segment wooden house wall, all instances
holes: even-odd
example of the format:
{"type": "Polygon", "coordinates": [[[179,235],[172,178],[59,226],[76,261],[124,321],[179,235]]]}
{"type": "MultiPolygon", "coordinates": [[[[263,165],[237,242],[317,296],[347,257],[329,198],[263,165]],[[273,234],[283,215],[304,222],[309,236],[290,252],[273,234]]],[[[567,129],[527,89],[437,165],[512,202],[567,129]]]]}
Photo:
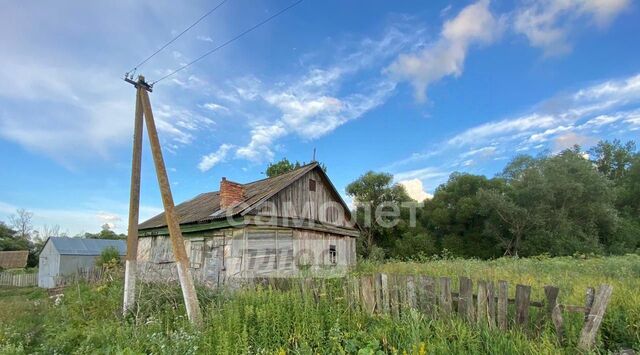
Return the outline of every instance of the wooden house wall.
{"type": "Polygon", "coordinates": [[[313,220],[344,227],[348,226],[348,220],[346,212],[339,199],[332,193],[333,189],[329,187],[318,171],[312,170],[266,201],[256,209],[256,215],[284,217],[313,220]],[[315,182],[315,191],[310,191],[310,181],[312,178],[315,182]]]}
{"type": "MultiPolygon", "coordinates": [[[[185,248],[189,257],[191,273],[197,282],[213,287],[225,283],[227,279],[240,278],[278,274],[283,276],[294,274],[299,270],[299,265],[308,265],[312,271],[334,267],[345,268],[355,264],[355,238],[308,230],[284,228],[273,228],[253,226],[242,228],[232,228],[201,233],[185,235],[185,248]],[[331,263],[329,257],[329,245],[336,245],[337,259],[335,264],[331,263]]],[[[177,280],[177,274],[172,252],[171,242],[168,236],[140,237],[138,247],[138,258],[140,274],[144,280],[177,280]]]]}

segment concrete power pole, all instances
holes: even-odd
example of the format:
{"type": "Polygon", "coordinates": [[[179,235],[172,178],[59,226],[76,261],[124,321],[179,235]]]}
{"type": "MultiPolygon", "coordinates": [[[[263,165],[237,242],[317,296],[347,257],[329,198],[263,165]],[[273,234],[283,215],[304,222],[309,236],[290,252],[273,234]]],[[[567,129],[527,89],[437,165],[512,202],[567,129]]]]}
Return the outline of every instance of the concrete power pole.
{"type": "MultiPolygon", "coordinates": [[[[123,313],[125,315],[134,308],[135,301],[135,289],[137,273],[137,257],[138,235],[139,213],[140,190],[141,168],[142,138],[143,124],[143,109],[141,101],[141,91],[145,89],[141,86],[138,86],[136,92],[136,101],[134,131],[132,167],[130,193],[130,199],[128,225],[127,248],[127,252],[125,264],[125,277],[124,290],[123,313]]],[[[139,80],[144,81],[143,76],[139,80]]]]}
{"type": "MultiPolygon", "coordinates": [[[[202,315],[189,266],[189,262],[185,248],[184,241],[175,212],[175,207],[165,166],[148,94],[152,87],[144,81],[144,77],[140,76],[137,83],[125,77],[125,81],[132,83],[136,87],[141,102],[144,119],[146,124],[152,152],[156,173],[164,207],[166,220],[169,231],[172,248],[175,260],[188,318],[195,326],[202,326],[202,315]]],[[[136,225],[136,243],[137,241],[137,223],[136,225]]],[[[129,296],[125,293],[125,299],[129,296]]]]}

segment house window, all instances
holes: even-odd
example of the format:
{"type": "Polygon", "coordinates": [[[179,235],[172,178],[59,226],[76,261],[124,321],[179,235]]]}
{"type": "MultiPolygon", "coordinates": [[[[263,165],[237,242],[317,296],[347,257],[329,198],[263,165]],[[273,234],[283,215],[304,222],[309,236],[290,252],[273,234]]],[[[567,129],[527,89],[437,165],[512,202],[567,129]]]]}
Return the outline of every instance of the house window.
{"type": "Polygon", "coordinates": [[[190,267],[195,269],[199,269],[202,265],[202,261],[203,253],[204,242],[202,241],[191,241],[190,254],[190,267]]]}
{"type": "Polygon", "coordinates": [[[310,179],[309,182],[309,191],[316,191],[316,181],[314,179],[310,179]]]}
{"type": "Polygon", "coordinates": [[[329,248],[329,261],[331,265],[336,265],[337,263],[337,253],[336,246],[334,245],[330,245],[329,248]]]}

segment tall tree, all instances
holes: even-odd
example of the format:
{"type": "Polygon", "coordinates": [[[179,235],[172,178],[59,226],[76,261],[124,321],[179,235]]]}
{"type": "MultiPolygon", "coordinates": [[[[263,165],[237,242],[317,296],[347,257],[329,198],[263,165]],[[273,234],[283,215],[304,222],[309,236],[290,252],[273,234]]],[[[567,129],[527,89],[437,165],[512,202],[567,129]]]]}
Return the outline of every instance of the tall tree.
{"type": "Polygon", "coordinates": [[[615,139],[610,142],[605,140],[598,142],[598,144],[589,151],[590,155],[598,170],[611,180],[615,181],[623,178],[630,167],[634,159],[636,148],[635,142],[629,141],[623,145],[618,139],[615,139]]]}
{"type": "Polygon", "coordinates": [[[376,247],[383,247],[388,246],[393,243],[393,226],[389,226],[392,222],[390,219],[381,215],[376,216],[376,210],[383,210],[387,206],[392,209],[394,204],[399,208],[402,202],[411,201],[403,186],[398,184],[393,184],[393,177],[391,174],[369,171],[347,186],[346,191],[349,196],[351,196],[356,206],[355,216],[358,223],[363,229],[363,237],[360,241],[361,250],[361,254],[367,256],[371,254],[376,247]]]}
{"type": "Polygon", "coordinates": [[[16,214],[9,216],[9,221],[12,227],[16,232],[19,237],[28,240],[31,235],[33,231],[33,225],[32,223],[33,213],[22,208],[16,210],[16,214]]]}

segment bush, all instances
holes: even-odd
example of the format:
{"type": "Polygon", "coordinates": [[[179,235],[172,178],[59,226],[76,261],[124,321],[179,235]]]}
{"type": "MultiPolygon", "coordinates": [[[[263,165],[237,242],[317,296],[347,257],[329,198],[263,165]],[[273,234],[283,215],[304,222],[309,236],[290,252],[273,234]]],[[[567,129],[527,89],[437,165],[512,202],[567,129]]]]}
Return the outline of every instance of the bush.
{"type": "Polygon", "coordinates": [[[120,265],[120,260],[121,262],[119,250],[116,247],[110,246],[103,250],[99,256],[96,261],[96,266],[101,267],[107,267],[115,265],[120,265]]]}

